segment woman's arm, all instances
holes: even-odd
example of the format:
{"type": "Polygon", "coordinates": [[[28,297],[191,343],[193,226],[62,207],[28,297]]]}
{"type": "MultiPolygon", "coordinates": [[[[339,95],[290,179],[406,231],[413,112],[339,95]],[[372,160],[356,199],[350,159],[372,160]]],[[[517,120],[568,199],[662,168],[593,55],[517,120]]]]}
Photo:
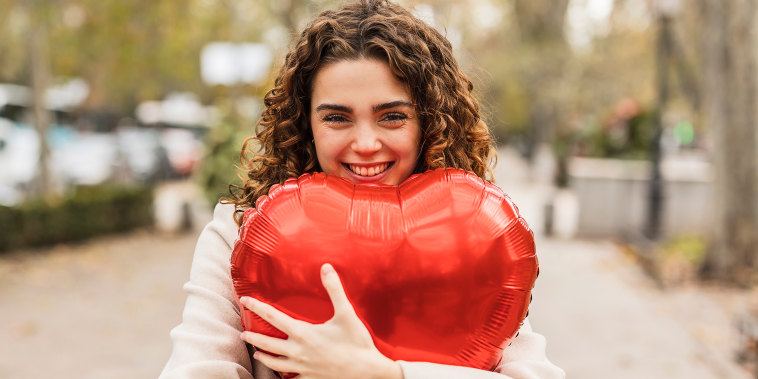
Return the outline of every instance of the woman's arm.
{"type": "Polygon", "coordinates": [[[553,379],[566,378],[563,370],[553,364],[547,359],[545,351],[546,344],[545,337],[533,331],[527,319],[524,323],[520,329],[518,335],[504,351],[502,360],[495,372],[491,372],[465,367],[422,362],[399,362],[402,368],[404,379],[503,379],[507,378],[520,379],[553,379]]]}
{"type": "Polygon", "coordinates": [[[160,377],[164,379],[171,378],[203,378],[214,377],[237,378],[253,378],[251,372],[252,368],[246,346],[238,337],[242,331],[238,306],[235,301],[230,274],[230,259],[233,243],[237,237],[237,227],[233,219],[234,205],[216,205],[213,219],[202,232],[197,242],[189,280],[184,286],[187,296],[182,323],[172,330],[173,351],[160,377]]]}
{"type": "Polygon", "coordinates": [[[532,331],[527,320],[521,328],[519,334],[505,350],[500,365],[492,372],[465,367],[421,362],[393,362],[379,352],[374,345],[368,331],[363,323],[357,316],[345,293],[340,280],[329,264],[322,267],[322,282],[334,306],[334,317],[323,324],[312,324],[294,319],[268,304],[246,297],[240,299],[243,305],[289,336],[286,340],[247,331],[241,335],[243,340],[275,355],[258,351],[255,356],[256,360],[273,369],[282,372],[299,372],[304,379],[341,377],[348,378],[359,378],[452,379],[534,379],[538,378],[549,379],[566,377],[562,370],[548,361],[545,354],[545,338],[532,331]]]}
{"type": "Polygon", "coordinates": [[[299,373],[298,378],[309,379],[353,378],[368,379],[402,379],[402,373],[399,364],[384,356],[375,346],[368,330],[356,314],[344,291],[340,279],[330,264],[324,264],[321,269],[321,280],[334,308],[334,313],[331,319],[321,324],[313,324],[292,318],[283,312],[270,305],[249,297],[243,297],[239,300],[244,306],[287,335],[287,340],[248,331],[241,334],[241,339],[261,349],[254,354],[255,360],[272,369],[281,372],[299,373]]]}

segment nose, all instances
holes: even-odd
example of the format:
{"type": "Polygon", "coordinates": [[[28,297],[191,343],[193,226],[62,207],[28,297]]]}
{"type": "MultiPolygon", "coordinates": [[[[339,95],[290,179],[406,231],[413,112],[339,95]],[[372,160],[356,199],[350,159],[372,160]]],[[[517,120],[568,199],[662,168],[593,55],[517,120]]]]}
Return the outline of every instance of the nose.
{"type": "Polygon", "coordinates": [[[352,150],[361,155],[369,155],[375,153],[381,149],[382,145],[378,134],[372,125],[362,124],[364,125],[355,125],[353,141],[351,145],[352,150]]]}

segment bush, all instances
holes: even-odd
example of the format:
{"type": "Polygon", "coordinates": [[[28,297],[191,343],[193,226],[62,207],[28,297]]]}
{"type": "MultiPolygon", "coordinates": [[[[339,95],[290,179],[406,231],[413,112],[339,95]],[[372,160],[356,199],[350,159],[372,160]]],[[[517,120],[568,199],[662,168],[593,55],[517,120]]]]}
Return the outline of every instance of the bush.
{"type": "Polygon", "coordinates": [[[80,240],[99,235],[130,230],[139,227],[151,225],[153,221],[152,206],[154,190],[150,187],[123,187],[112,185],[99,185],[100,186],[77,187],[69,196],[52,201],[38,199],[28,201],[18,206],[12,207],[0,206],[0,251],[4,251],[27,247],[41,246],[64,242],[80,240]]]}
{"type": "Polygon", "coordinates": [[[241,184],[238,174],[245,174],[244,170],[238,169],[240,152],[245,138],[250,135],[250,131],[241,126],[242,121],[236,121],[230,117],[223,120],[212,128],[206,136],[205,146],[206,153],[196,174],[196,179],[202,188],[207,199],[211,206],[215,205],[221,197],[230,196],[229,187],[230,183],[241,184]]]}
{"type": "Polygon", "coordinates": [[[654,136],[652,111],[647,111],[640,109],[638,113],[632,115],[612,116],[600,124],[592,123],[571,141],[575,145],[573,153],[582,156],[636,160],[650,160],[651,147],[654,136]]]}

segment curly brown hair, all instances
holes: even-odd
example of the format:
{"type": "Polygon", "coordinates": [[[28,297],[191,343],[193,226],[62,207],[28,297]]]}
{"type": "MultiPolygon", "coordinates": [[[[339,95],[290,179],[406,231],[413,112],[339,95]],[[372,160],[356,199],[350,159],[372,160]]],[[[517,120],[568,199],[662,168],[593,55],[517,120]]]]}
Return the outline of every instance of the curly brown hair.
{"type": "Polygon", "coordinates": [[[419,159],[414,174],[441,167],[453,167],[470,171],[490,182],[493,177],[491,165],[496,157],[491,134],[479,115],[479,104],[472,94],[473,84],[459,68],[453,54],[450,42],[436,30],[400,6],[386,0],[359,0],[346,5],[339,9],[324,11],[302,32],[289,52],[272,88],[264,97],[264,109],[256,127],[256,135],[246,139],[239,159],[247,173],[243,186],[229,186],[233,197],[226,201],[236,204],[238,212],[235,218],[241,224],[241,211],[254,205],[256,200],[267,193],[271,186],[305,173],[320,171],[309,120],[312,81],[319,67],[332,62],[365,58],[379,59],[387,63],[394,75],[408,86],[420,120],[422,133],[419,159]]]}

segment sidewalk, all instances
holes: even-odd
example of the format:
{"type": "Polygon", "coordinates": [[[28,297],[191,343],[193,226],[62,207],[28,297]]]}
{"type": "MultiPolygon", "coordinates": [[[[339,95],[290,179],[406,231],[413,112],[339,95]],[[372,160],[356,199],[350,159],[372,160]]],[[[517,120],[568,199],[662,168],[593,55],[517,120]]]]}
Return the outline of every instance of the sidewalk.
{"type": "Polygon", "coordinates": [[[101,238],[77,245],[55,247],[45,251],[22,252],[0,256],[0,378],[29,379],[52,377],[64,379],[109,379],[156,378],[165,363],[171,348],[168,331],[180,322],[185,296],[181,287],[188,278],[197,233],[169,236],[144,231],[121,236],[101,238]]]}
{"type": "Polygon", "coordinates": [[[639,378],[738,379],[751,377],[733,362],[733,354],[725,348],[729,346],[732,324],[720,305],[703,293],[693,293],[689,299],[682,299],[677,292],[664,292],[655,287],[630,256],[623,256],[611,242],[599,242],[539,239],[538,244],[541,270],[534,293],[534,302],[529,315],[535,330],[545,335],[548,341],[548,355],[553,362],[564,368],[570,378],[639,378]],[[702,328],[722,338],[721,343],[710,343],[705,335],[696,332],[702,328]],[[693,331],[687,318],[696,318],[693,331]]]}
{"type": "Polygon", "coordinates": [[[512,198],[536,234],[540,269],[530,310],[530,320],[535,330],[547,337],[548,358],[565,370],[569,378],[630,378],[746,379],[751,377],[735,363],[730,349],[735,338],[731,317],[713,296],[698,289],[661,290],[645,274],[632,256],[626,255],[611,241],[589,241],[543,237],[545,205],[554,192],[545,176],[550,170],[548,160],[537,158],[536,170],[531,170],[511,151],[500,151],[496,176],[498,185],[512,198]]]}
{"type": "MultiPolygon", "coordinates": [[[[168,332],[181,321],[181,314],[186,296],[181,287],[188,279],[195,244],[199,231],[210,218],[208,211],[197,205],[190,210],[204,220],[196,222],[194,229],[183,233],[166,233],[146,231],[97,238],[86,242],[0,255],[0,355],[0,378],[33,379],[53,376],[63,379],[113,379],[156,378],[165,364],[171,349],[168,332]]],[[[177,200],[189,193],[200,193],[188,182],[176,182],[162,186],[156,195],[177,200]]],[[[159,223],[163,221],[165,229],[178,228],[181,203],[169,202],[174,216],[160,214],[166,207],[158,209],[159,223]]]]}

